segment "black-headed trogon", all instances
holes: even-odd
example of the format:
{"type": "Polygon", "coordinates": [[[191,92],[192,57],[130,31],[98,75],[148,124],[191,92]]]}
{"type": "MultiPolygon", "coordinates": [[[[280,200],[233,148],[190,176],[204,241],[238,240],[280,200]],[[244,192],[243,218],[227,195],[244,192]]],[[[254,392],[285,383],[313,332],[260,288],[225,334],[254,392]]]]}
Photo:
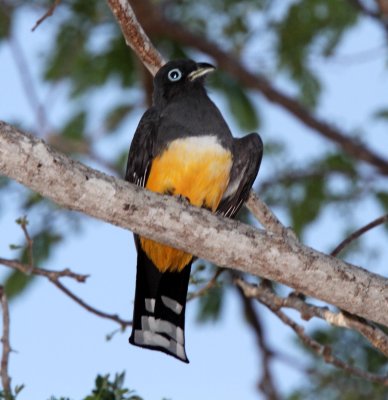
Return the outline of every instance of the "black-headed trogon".
{"type": "MultiPolygon", "coordinates": [[[[263,146],[259,135],[254,133],[239,139],[234,139],[220,112],[207,95],[204,85],[205,76],[216,68],[206,63],[197,63],[191,60],[175,60],[167,63],[158,71],[154,79],[153,104],[143,115],[136,130],[129,152],[126,174],[126,180],[155,192],[186,198],[194,206],[202,207],[229,217],[235,216],[247,197],[258,172],[261,161],[263,146]]],[[[132,332],[129,341],[135,345],[164,352],[188,363],[185,348],[185,336],[184,331],[186,299],[193,256],[183,251],[175,249],[134,234],[138,254],[135,301],[132,332]]]]}

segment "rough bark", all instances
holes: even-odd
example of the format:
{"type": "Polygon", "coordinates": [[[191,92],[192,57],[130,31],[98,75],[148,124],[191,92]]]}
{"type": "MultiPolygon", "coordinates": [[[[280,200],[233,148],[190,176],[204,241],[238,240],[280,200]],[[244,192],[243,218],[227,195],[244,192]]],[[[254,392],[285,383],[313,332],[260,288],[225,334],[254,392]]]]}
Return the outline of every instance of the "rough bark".
{"type": "Polygon", "coordinates": [[[388,279],[314,250],[299,243],[292,235],[269,233],[232,220],[216,216],[207,211],[189,206],[172,197],[158,195],[92,169],[67,157],[51,148],[38,138],[20,131],[4,122],[0,122],[0,173],[13,179],[68,209],[78,211],[153,239],[190,252],[224,267],[231,268],[283,283],[303,293],[335,305],[349,312],[388,326],[388,279]]]}

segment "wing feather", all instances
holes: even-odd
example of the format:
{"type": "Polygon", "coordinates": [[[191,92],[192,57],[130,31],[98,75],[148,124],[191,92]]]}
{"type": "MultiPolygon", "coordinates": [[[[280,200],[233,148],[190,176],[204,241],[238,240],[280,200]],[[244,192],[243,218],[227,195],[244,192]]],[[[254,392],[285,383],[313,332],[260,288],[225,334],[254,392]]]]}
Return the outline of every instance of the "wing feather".
{"type": "Polygon", "coordinates": [[[156,111],[154,108],[150,108],[143,115],[135,132],[129,151],[125,179],[130,182],[142,187],[145,187],[149,171],[149,167],[154,156],[154,151],[156,131],[158,116],[156,111]]]}
{"type": "Polygon", "coordinates": [[[233,149],[233,163],[229,183],[218,207],[217,213],[232,218],[235,216],[246,200],[259,170],[263,152],[263,144],[259,134],[253,133],[239,139],[235,139],[233,149]]]}

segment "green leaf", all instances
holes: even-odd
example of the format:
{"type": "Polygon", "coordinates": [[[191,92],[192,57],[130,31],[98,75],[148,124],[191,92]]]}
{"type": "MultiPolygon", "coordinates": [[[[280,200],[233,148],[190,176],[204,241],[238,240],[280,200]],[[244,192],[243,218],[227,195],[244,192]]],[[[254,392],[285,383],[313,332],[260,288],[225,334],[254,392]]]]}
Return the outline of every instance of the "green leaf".
{"type": "Polygon", "coordinates": [[[10,244],[9,247],[11,250],[19,250],[23,248],[23,246],[12,244],[10,244]]]}
{"type": "Polygon", "coordinates": [[[19,385],[16,385],[15,388],[15,394],[16,396],[24,389],[25,385],[23,384],[19,385]]]}
{"type": "MultiPolygon", "coordinates": [[[[48,259],[55,245],[61,242],[63,238],[62,235],[56,233],[50,230],[44,230],[32,236],[33,244],[33,254],[34,264],[39,267],[42,263],[48,259]]],[[[28,250],[26,247],[24,251],[23,251],[21,259],[23,263],[29,263],[28,254],[28,250]]]]}
{"type": "Polygon", "coordinates": [[[257,108],[254,105],[251,99],[236,81],[222,73],[218,72],[211,81],[220,91],[224,92],[231,113],[242,130],[247,131],[252,131],[258,129],[260,125],[260,120],[257,108]]]}
{"type": "Polygon", "coordinates": [[[332,54],[340,42],[344,34],[357,20],[358,15],[355,8],[347,2],[334,0],[301,0],[292,4],[284,18],[274,25],[277,32],[277,43],[278,67],[288,72],[290,76],[298,85],[300,89],[300,97],[305,105],[313,108],[316,104],[321,90],[321,86],[317,75],[313,73],[309,56],[314,52],[326,57],[332,54]]]}
{"type": "Polygon", "coordinates": [[[223,298],[223,286],[217,286],[208,290],[204,295],[199,298],[199,307],[198,311],[197,320],[202,323],[217,320],[220,316],[222,310],[223,298]]]}
{"type": "Polygon", "coordinates": [[[356,171],[355,167],[354,160],[343,153],[333,153],[326,156],[326,157],[321,164],[326,167],[330,170],[347,172],[352,175],[356,175],[356,171]]]}
{"type": "Polygon", "coordinates": [[[373,114],[373,118],[380,120],[384,120],[384,121],[388,120],[388,110],[387,108],[383,108],[377,111],[373,114]]]}
{"type": "Polygon", "coordinates": [[[85,50],[87,31],[83,25],[77,24],[75,20],[64,22],[61,26],[56,37],[54,46],[50,52],[48,52],[49,57],[46,62],[45,79],[55,81],[71,76],[76,69],[76,66],[85,50]]]}
{"type": "Polygon", "coordinates": [[[92,391],[92,394],[84,398],[84,400],[142,400],[142,398],[132,393],[135,393],[131,390],[123,388],[124,383],[125,373],[124,372],[120,374],[116,374],[114,379],[112,380],[109,379],[109,374],[104,376],[98,375],[95,381],[95,387],[92,391]],[[130,395],[129,397],[126,395],[130,395]]]}
{"type": "Polygon", "coordinates": [[[233,92],[229,92],[228,101],[230,110],[233,115],[238,123],[241,129],[245,131],[252,131],[257,129],[259,125],[259,119],[257,111],[248,95],[239,87],[235,87],[233,92]]]}
{"type": "Polygon", "coordinates": [[[308,179],[299,186],[300,192],[301,192],[299,198],[291,199],[289,208],[292,220],[292,226],[298,236],[301,236],[303,230],[306,226],[317,218],[320,212],[326,198],[325,193],[325,179],[322,177],[313,177],[315,178],[308,179]]]}
{"type": "Polygon", "coordinates": [[[29,210],[34,206],[41,203],[42,201],[46,201],[45,200],[39,193],[34,192],[30,192],[23,200],[24,200],[22,206],[21,206],[24,210],[28,211],[29,210]]]}
{"type": "Polygon", "coordinates": [[[6,187],[11,181],[8,177],[2,176],[0,176],[0,189],[2,189],[6,187]]]}
{"type": "MultiPolygon", "coordinates": [[[[38,267],[49,258],[55,244],[57,244],[62,240],[62,236],[49,230],[44,230],[31,236],[33,243],[33,258],[34,266],[38,267]]],[[[32,275],[28,275],[18,271],[12,271],[6,276],[4,284],[6,292],[9,298],[12,299],[21,294],[35,281],[36,276],[32,275]]],[[[19,246],[23,249],[20,256],[20,260],[23,264],[28,265],[30,264],[30,250],[25,246],[19,246]]],[[[19,223],[24,223],[22,218],[18,219],[19,223]]]]}
{"type": "Polygon", "coordinates": [[[299,99],[302,104],[306,107],[310,109],[314,109],[316,107],[319,95],[321,91],[321,86],[320,82],[315,75],[311,73],[307,68],[300,77],[295,77],[300,86],[300,92],[299,99]]]}
{"type": "Polygon", "coordinates": [[[5,289],[5,291],[9,300],[13,300],[17,296],[24,292],[37,277],[33,275],[27,275],[19,271],[12,271],[7,275],[3,284],[5,289]]]}
{"type": "Polygon", "coordinates": [[[86,113],[85,111],[81,111],[74,116],[68,121],[67,122],[62,130],[62,135],[66,138],[74,140],[83,140],[84,136],[85,129],[86,123],[86,113]]]}
{"type": "Polygon", "coordinates": [[[377,192],[376,195],[376,197],[384,211],[387,212],[388,212],[388,192],[377,192]]]}
{"type": "Polygon", "coordinates": [[[105,126],[108,131],[112,132],[118,128],[118,127],[125,119],[133,109],[133,106],[129,104],[122,104],[110,110],[105,119],[105,126]]]}
{"type": "Polygon", "coordinates": [[[116,157],[114,164],[115,170],[119,172],[120,176],[124,175],[128,157],[128,151],[129,150],[125,149],[116,157]]]}
{"type": "Polygon", "coordinates": [[[3,1],[1,5],[0,3],[0,41],[9,37],[11,30],[11,25],[12,21],[11,16],[13,11],[10,5],[6,4],[3,1]]]}

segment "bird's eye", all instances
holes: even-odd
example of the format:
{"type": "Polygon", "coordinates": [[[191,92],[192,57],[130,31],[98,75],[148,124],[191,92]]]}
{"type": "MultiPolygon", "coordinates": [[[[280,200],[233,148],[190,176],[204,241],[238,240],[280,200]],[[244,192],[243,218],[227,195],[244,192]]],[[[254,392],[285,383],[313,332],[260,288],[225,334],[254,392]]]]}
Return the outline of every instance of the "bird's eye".
{"type": "Polygon", "coordinates": [[[180,80],[182,76],[182,72],[177,68],[173,69],[168,72],[168,79],[173,82],[175,82],[180,80]]]}

